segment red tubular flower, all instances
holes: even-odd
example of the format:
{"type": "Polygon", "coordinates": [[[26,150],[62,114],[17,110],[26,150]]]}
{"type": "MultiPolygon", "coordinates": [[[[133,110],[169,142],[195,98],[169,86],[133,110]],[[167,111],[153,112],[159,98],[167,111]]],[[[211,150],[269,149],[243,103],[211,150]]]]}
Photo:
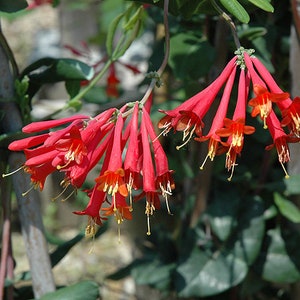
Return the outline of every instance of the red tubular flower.
{"type": "Polygon", "coordinates": [[[160,202],[156,186],[155,173],[152,158],[150,147],[149,138],[147,127],[147,118],[145,118],[145,109],[143,112],[141,123],[141,136],[143,159],[142,165],[143,185],[143,192],[139,196],[135,198],[136,201],[146,196],[146,206],[145,213],[147,217],[147,235],[151,235],[150,224],[150,215],[153,215],[154,211],[160,208],[160,202]]]}
{"type": "Polygon", "coordinates": [[[266,147],[266,151],[271,149],[275,146],[277,151],[278,157],[278,159],[283,169],[286,178],[290,178],[283,163],[287,163],[290,159],[290,155],[288,146],[288,142],[292,142],[292,143],[300,141],[300,139],[287,135],[283,130],[280,125],[280,123],[274,111],[272,111],[267,119],[267,124],[274,143],[266,147]]]}
{"type": "Polygon", "coordinates": [[[121,112],[117,119],[117,121],[114,130],[114,135],[112,140],[111,138],[111,151],[107,151],[106,156],[106,161],[108,161],[108,165],[106,171],[101,175],[94,180],[99,184],[99,189],[104,191],[113,196],[118,192],[125,197],[129,194],[124,180],[125,174],[124,170],[122,167],[122,155],[121,142],[122,132],[124,121],[121,112]]]}
{"type": "Polygon", "coordinates": [[[207,112],[214,100],[219,91],[222,87],[224,83],[236,67],[236,55],[227,65],[217,79],[206,88],[202,91],[192,97],[176,108],[170,111],[161,111],[167,115],[161,119],[158,125],[159,128],[164,129],[165,133],[169,132],[172,127],[176,131],[183,131],[183,143],[181,147],[187,143],[191,138],[194,132],[199,136],[203,135],[202,134],[202,129],[204,125],[202,121],[203,117],[207,112]]]}
{"type": "Polygon", "coordinates": [[[236,163],[236,158],[241,152],[243,147],[244,141],[244,134],[248,135],[254,133],[255,129],[254,127],[245,125],[246,108],[246,104],[249,88],[248,90],[249,82],[249,77],[245,74],[245,70],[241,69],[240,78],[239,77],[238,96],[237,103],[232,120],[225,118],[224,123],[225,128],[219,129],[215,133],[221,137],[228,137],[226,144],[228,145],[229,149],[226,154],[226,162],[225,164],[228,171],[231,170],[231,174],[228,180],[230,181],[232,178],[234,170],[236,163]]]}
{"type": "Polygon", "coordinates": [[[125,180],[130,197],[130,204],[132,207],[132,188],[137,189],[141,186],[140,177],[141,166],[140,159],[140,143],[138,125],[139,108],[139,104],[137,101],[134,106],[134,111],[133,109],[132,117],[127,127],[129,130],[129,140],[125,158],[124,160],[125,180]]]}
{"type": "Polygon", "coordinates": [[[88,223],[86,227],[85,234],[87,237],[91,237],[95,236],[96,232],[96,224],[100,226],[102,225],[100,214],[100,210],[102,205],[106,199],[106,193],[98,189],[98,185],[96,184],[91,192],[89,192],[90,199],[89,202],[84,210],[80,211],[75,211],[72,213],[79,215],[87,215],[88,217],[88,223]]]}
{"type": "Polygon", "coordinates": [[[108,77],[107,75],[106,89],[106,93],[108,97],[110,97],[117,98],[119,95],[118,86],[120,82],[116,75],[115,65],[113,64],[111,64],[109,70],[108,77]]]}
{"type": "Polygon", "coordinates": [[[43,164],[38,166],[24,166],[24,171],[31,175],[31,181],[34,187],[35,188],[39,188],[41,192],[42,191],[44,187],[45,182],[47,177],[56,170],[56,168],[52,166],[51,162],[47,162],[43,164]]]}
{"type": "Polygon", "coordinates": [[[168,213],[171,214],[168,203],[168,196],[172,195],[172,191],[175,187],[175,185],[172,174],[173,174],[173,170],[169,170],[168,161],[167,157],[156,135],[152,122],[148,113],[144,107],[143,110],[143,115],[149,136],[152,142],[153,148],[155,165],[156,173],[156,188],[161,190],[162,195],[166,202],[168,213]]]}
{"type": "Polygon", "coordinates": [[[131,212],[132,210],[130,206],[128,206],[127,201],[126,203],[125,197],[118,193],[112,197],[112,201],[111,206],[106,208],[102,208],[102,211],[105,211],[104,216],[107,216],[114,215],[118,225],[119,225],[125,220],[123,219],[131,220],[132,216],[131,212]]]}
{"type": "Polygon", "coordinates": [[[284,93],[278,86],[274,80],[271,75],[263,65],[257,58],[250,57],[248,53],[244,51],[244,57],[247,68],[250,74],[251,79],[253,84],[253,89],[256,97],[250,100],[248,104],[253,107],[252,111],[251,116],[255,117],[255,116],[259,115],[263,122],[265,130],[267,128],[266,121],[267,118],[271,112],[272,108],[272,103],[276,103],[280,107],[282,107],[280,103],[284,103],[285,100],[289,99],[289,93],[284,93]],[[254,64],[261,76],[258,75],[254,68],[253,64],[254,64]],[[270,91],[266,88],[269,87],[270,91]]]}
{"type": "Polygon", "coordinates": [[[79,120],[89,119],[89,117],[85,115],[75,115],[73,116],[64,118],[56,120],[44,121],[34,122],[27,125],[23,127],[22,131],[25,133],[34,133],[42,131],[47,130],[63,125],[67,123],[70,123],[74,121],[79,120]]]}
{"type": "Polygon", "coordinates": [[[282,114],[283,118],[281,122],[281,126],[285,127],[287,125],[291,133],[292,134],[299,138],[300,138],[300,97],[296,97],[290,104],[287,108],[282,111],[282,114]]]}
{"type": "Polygon", "coordinates": [[[223,128],[224,120],[226,116],[231,94],[232,89],[236,73],[236,68],[234,68],[228,79],[218,108],[210,129],[207,135],[200,137],[196,137],[195,140],[201,142],[205,141],[209,138],[208,149],[208,153],[204,161],[200,167],[201,171],[203,169],[204,165],[208,158],[212,161],[217,153],[222,154],[218,151],[221,141],[222,143],[220,136],[216,134],[217,130],[223,128]]]}
{"type": "Polygon", "coordinates": [[[272,102],[276,103],[280,101],[282,101],[289,98],[289,94],[287,93],[282,93],[278,94],[274,93],[270,93],[267,89],[263,87],[258,85],[254,85],[253,87],[256,97],[251,99],[248,104],[253,107],[253,109],[251,113],[251,116],[255,117],[259,114],[261,119],[263,120],[265,130],[267,127],[266,120],[272,110],[272,102]]]}
{"type": "Polygon", "coordinates": [[[47,134],[37,135],[39,136],[34,136],[26,138],[19,140],[13,141],[13,142],[9,144],[8,149],[12,151],[20,151],[34,147],[41,145],[49,136],[48,132],[47,134]]]}

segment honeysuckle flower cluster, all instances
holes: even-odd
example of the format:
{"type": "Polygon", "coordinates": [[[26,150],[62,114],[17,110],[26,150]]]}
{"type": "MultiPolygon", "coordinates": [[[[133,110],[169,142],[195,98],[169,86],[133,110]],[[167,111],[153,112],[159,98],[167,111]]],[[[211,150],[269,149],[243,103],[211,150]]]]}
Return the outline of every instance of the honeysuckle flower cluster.
{"type": "Polygon", "coordinates": [[[185,145],[196,135],[195,140],[201,142],[208,140],[208,153],[200,168],[201,170],[209,157],[212,162],[215,156],[226,153],[225,166],[230,173],[228,180],[232,179],[237,157],[240,156],[243,148],[245,135],[250,135],[255,132],[255,128],[246,124],[246,114],[247,104],[252,108],[251,117],[259,116],[263,123],[263,127],[269,131],[274,143],[266,147],[267,151],[275,146],[278,154],[278,158],[287,178],[288,174],[284,166],[290,159],[288,143],[299,142],[300,134],[300,98],[296,97],[292,102],[289,93],[282,91],[261,61],[253,55],[254,50],[248,50],[241,47],[235,52],[235,56],[231,59],[219,76],[205,89],[190,98],[173,110],[161,111],[166,115],[159,121],[159,128],[163,129],[165,135],[172,129],[183,133],[182,144],[176,148],[178,149],[185,145]],[[204,121],[202,120],[222,90],[222,96],[218,108],[207,134],[203,135],[204,121]],[[239,72],[237,100],[234,100],[235,108],[232,118],[227,117],[228,106],[232,96],[232,91],[237,72],[239,72]],[[281,113],[281,122],[275,113],[274,106],[275,104],[281,113]],[[250,88],[253,89],[254,97],[248,101],[250,88]]]}
{"type": "Polygon", "coordinates": [[[94,117],[83,115],[77,115],[58,120],[42,121],[29,124],[23,128],[23,132],[36,135],[10,143],[9,149],[13,151],[24,151],[26,160],[23,166],[24,171],[30,174],[33,187],[43,190],[46,178],[53,172],[58,171],[64,173],[64,178],[61,183],[65,193],[68,188],[72,187],[73,192],[81,188],[87,176],[96,165],[100,166],[99,176],[94,180],[94,186],[86,192],[89,198],[89,202],[84,210],[74,212],[75,214],[88,216],[88,224],[86,228],[86,236],[93,236],[96,231],[96,224],[101,226],[102,220],[113,214],[118,224],[122,223],[124,219],[130,220],[132,216],[133,202],[146,197],[145,213],[147,217],[147,234],[150,234],[150,224],[149,220],[154,211],[160,208],[160,195],[164,198],[168,207],[168,198],[175,186],[172,176],[172,170],[169,169],[166,155],[157,137],[147,109],[138,102],[124,105],[120,110],[112,108],[105,111],[94,117]],[[132,195],[135,189],[138,195],[132,195]]]}

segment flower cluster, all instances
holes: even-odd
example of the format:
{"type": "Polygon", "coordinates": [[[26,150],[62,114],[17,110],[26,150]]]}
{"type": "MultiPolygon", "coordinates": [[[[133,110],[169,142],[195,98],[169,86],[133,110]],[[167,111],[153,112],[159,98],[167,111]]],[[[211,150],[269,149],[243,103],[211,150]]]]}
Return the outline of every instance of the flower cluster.
{"type": "Polygon", "coordinates": [[[131,105],[127,104],[119,110],[113,108],[109,109],[92,118],[85,115],[77,115],[58,120],[42,121],[29,124],[23,128],[23,132],[33,134],[48,131],[47,133],[43,133],[12,142],[8,148],[13,151],[24,151],[26,158],[23,169],[30,174],[33,186],[42,190],[47,176],[57,170],[64,173],[64,178],[61,184],[65,190],[69,187],[73,187],[73,191],[81,188],[91,170],[97,165],[101,166],[99,175],[95,180],[95,186],[86,192],[89,197],[89,202],[84,210],[74,212],[75,214],[88,216],[88,225],[86,229],[86,236],[94,236],[96,229],[96,224],[101,225],[103,219],[112,214],[120,225],[124,219],[130,220],[132,216],[132,202],[146,197],[146,206],[145,211],[148,227],[147,234],[150,234],[150,224],[149,219],[155,210],[160,208],[160,195],[165,199],[168,207],[168,198],[175,186],[172,177],[172,172],[169,168],[166,155],[157,137],[147,109],[137,102],[131,105]],[[140,194],[133,197],[133,190],[141,190],[140,194]]]}
{"type": "Polygon", "coordinates": [[[228,180],[232,179],[237,157],[241,155],[244,142],[244,136],[255,133],[255,128],[251,126],[246,125],[246,114],[247,104],[252,108],[251,117],[259,116],[263,123],[263,127],[269,130],[273,140],[273,144],[265,148],[268,150],[275,146],[278,153],[278,159],[284,170],[286,177],[289,177],[283,164],[290,160],[288,142],[298,142],[300,137],[300,98],[295,98],[292,102],[289,93],[283,92],[276,83],[272,76],[260,60],[253,55],[254,50],[247,50],[242,47],[235,52],[236,55],[231,59],[222,72],[209,86],[174,109],[166,111],[161,111],[166,115],[159,121],[159,128],[163,129],[163,133],[166,134],[172,129],[183,133],[183,143],[177,149],[187,144],[190,139],[196,134],[195,140],[201,142],[208,140],[208,153],[205,160],[200,168],[202,170],[207,158],[213,160],[216,155],[226,153],[226,159],[225,166],[231,173],[228,180]],[[218,108],[207,134],[203,135],[203,119],[213,103],[222,90],[222,95],[218,108]],[[234,113],[231,119],[227,117],[227,112],[237,71],[239,71],[238,90],[234,113]],[[281,111],[282,121],[279,120],[274,111],[274,104],[281,111]],[[248,101],[249,91],[252,86],[255,97],[248,101]],[[287,127],[288,131],[284,131],[283,127],[287,127]]]}

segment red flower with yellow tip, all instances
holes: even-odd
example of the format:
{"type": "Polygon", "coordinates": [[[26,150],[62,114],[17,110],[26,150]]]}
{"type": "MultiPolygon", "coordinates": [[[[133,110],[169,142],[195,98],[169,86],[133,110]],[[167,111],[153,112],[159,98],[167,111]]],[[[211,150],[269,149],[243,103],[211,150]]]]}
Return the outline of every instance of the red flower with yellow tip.
{"type": "Polygon", "coordinates": [[[296,97],[293,101],[291,101],[289,106],[284,110],[283,109],[282,114],[283,118],[281,122],[281,126],[285,127],[286,125],[289,129],[291,134],[295,135],[296,137],[300,138],[300,97],[296,97]]]}
{"type": "Polygon", "coordinates": [[[253,109],[251,113],[251,116],[256,117],[254,116],[260,115],[260,117],[263,121],[265,130],[267,127],[266,120],[272,110],[272,103],[277,103],[278,101],[282,101],[288,99],[289,97],[289,93],[272,93],[268,91],[265,87],[258,85],[254,85],[253,88],[256,97],[251,99],[248,104],[253,107],[253,109]]]}

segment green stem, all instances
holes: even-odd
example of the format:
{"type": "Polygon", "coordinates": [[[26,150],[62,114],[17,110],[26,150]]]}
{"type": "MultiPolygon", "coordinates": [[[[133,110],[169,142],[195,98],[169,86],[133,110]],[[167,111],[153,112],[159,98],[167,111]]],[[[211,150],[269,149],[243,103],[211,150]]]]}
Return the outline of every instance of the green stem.
{"type": "Polygon", "coordinates": [[[215,0],[211,0],[211,2],[213,6],[224,20],[225,20],[230,27],[232,32],[235,44],[237,48],[240,48],[241,46],[237,33],[236,27],[233,21],[229,15],[223,11],[220,7],[216,2],[215,0]]]}
{"type": "Polygon", "coordinates": [[[79,92],[76,96],[69,100],[67,105],[69,108],[69,103],[76,102],[80,101],[83,96],[93,88],[104,75],[113,62],[112,60],[108,60],[102,69],[91,81],[88,86],[87,86],[79,92]]]}
{"type": "Polygon", "coordinates": [[[75,103],[80,101],[84,95],[92,89],[104,75],[113,62],[112,60],[108,60],[102,69],[91,81],[86,87],[79,92],[76,96],[69,100],[65,106],[57,110],[53,113],[48,115],[43,119],[50,119],[54,116],[63,111],[71,107],[72,107],[72,103],[75,103]]]}

